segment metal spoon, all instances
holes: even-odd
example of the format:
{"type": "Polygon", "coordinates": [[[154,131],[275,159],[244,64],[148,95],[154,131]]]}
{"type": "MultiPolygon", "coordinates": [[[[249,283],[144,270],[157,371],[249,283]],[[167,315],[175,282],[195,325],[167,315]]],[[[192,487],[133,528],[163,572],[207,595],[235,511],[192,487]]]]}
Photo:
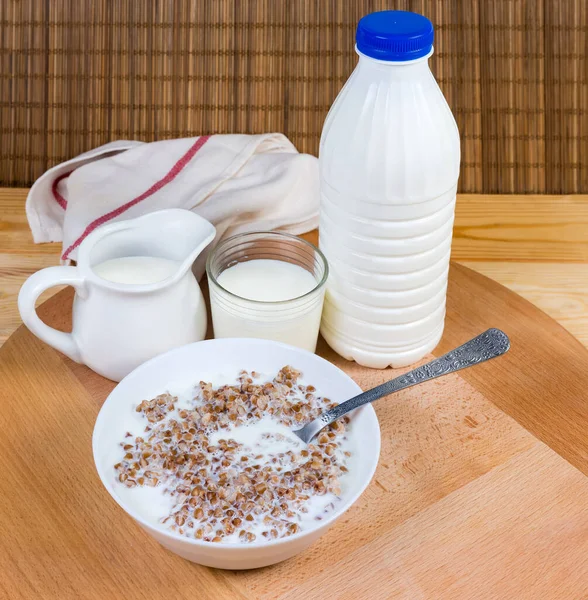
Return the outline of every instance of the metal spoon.
{"type": "Polygon", "coordinates": [[[450,373],[473,366],[499,356],[507,352],[510,347],[510,341],[506,334],[499,329],[493,328],[488,330],[448,353],[407,373],[356,396],[323,413],[318,417],[300,429],[292,431],[304,442],[308,443],[325,427],[349,412],[354,410],[365,404],[369,403],[398,391],[450,373]]]}

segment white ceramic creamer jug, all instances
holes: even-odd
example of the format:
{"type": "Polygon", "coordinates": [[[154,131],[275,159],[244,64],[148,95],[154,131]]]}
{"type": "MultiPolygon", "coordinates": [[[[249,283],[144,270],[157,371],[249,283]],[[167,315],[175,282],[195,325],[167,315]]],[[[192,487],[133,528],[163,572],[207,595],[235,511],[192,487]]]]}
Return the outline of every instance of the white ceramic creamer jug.
{"type": "Polygon", "coordinates": [[[331,273],[327,286],[321,333],[332,348],[344,357],[373,368],[401,367],[419,360],[436,346],[443,332],[447,281],[460,157],[459,135],[454,118],[428,66],[428,59],[433,50],[433,26],[426,17],[405,11],[383,11],[362,17],[357,30],[358,64],[334,103],[324,123],[319,158],[321,190],[320,247],[328,259],[331,273]]]}
{"type": "Polygon", "coordinates": [[[57,266],[44,269],[32,275],[21,288],[18,300],[19,310],[24,323],[38,337],[78,363],[83,363],[104,377],[118,381],[140,364],[162,352],[184,344],[205,339],[207,319],[204,298],[191,268],[195,259],[215,237],[215,228],[210,222],[187,210],[171,209],[156,212],[134,219],[102,226],[88,236],[80,245],[77,266],[57,266]],[[100,265],[130,257],[153,257],[174,267],[167,277],[151,283],[126,283],[109,280],[99,276],[95,270],[100,265]],[[72,333],[59,332],[42,322],[35,311],[35,301],[44,290],[57,285],[70,285],[75,288],[72,333]]]}

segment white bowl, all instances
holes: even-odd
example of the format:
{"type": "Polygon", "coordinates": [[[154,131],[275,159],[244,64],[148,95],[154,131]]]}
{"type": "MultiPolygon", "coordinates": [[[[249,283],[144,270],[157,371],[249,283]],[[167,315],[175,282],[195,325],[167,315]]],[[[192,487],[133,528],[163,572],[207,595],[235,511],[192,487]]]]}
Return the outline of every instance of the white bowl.
{"type": "Polygon", "coordinates": [[[139,418],[133,408],[140,402],[166,391],[175,393],[203,380],[217,385],[234,381],[240,369],[255,370],[266,374],[275,373],[285,365],[290,365],[302,372],[305,382],[315,386],[319,394],[340,402],[361,393],[361,389],[348,375],[327,361],[307,351],[284,344],[261,339],[225,338],[194,343],[172,350],[145,363],[126,376],[106,399],[98,416],[93,432],[93,452],[97,471],[104,486],[118,504],[144,529],[166,548],[191,561],[207,566],[226,569],[246,569],[267,566],[287,559],[304,550],[326,532],[333,523],[355,502],[371,481],[377,465],[380,448],[380,431],[376,414],[369,404],[352,413],[352,435],[356,442],[356,451],[350,471],[348,484],[343,487],[342,500],[329,516],[312,528],[282,539],[249,544],[210,543],[185,537],[148,522],[117,491],[113,466],[120,452],[119,444],[131,424],[139,418]]]}

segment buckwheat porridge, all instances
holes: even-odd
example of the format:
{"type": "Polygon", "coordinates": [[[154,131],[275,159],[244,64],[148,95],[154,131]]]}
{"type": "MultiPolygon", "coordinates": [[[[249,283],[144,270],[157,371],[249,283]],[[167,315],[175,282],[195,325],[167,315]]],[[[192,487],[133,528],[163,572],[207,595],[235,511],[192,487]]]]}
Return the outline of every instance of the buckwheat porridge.
{"type": "Polygon", "coordinates": [[[131,504],[149,521],[188,537],[211,542],[248,543],[286,537],[311,526],[329,514],[341,500],[342,487],[346,486],[352,447],[349,432],[349,417],[344,417],[323,430],[308,446],[290,432],[315,418],[321,411],[336,406],[329,399],[320,397],[313,386],[302,384],[302,374],[286,365],[271,380],[253,372],[242,371],[234,384],[215,387],[210,383],[201,382],[191,393],[180,397],[166,393],[140,403],[135,409],[141,418],[140,431],[128,432],[121,442],[121,459],[114,466],[117,494],[131,504]]]}

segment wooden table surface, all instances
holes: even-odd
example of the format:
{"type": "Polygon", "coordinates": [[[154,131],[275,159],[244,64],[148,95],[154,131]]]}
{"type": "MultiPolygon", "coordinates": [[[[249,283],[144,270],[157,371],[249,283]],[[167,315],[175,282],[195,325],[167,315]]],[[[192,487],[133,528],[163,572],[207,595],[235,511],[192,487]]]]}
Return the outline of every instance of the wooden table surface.
{"type": "MultiPolygon", "coordinates": [[[[552,319],[511,291],[463,266],[454,264],[450,272],[445,333],[434,354],[444,353],[492,325],[501,325],[511,338],[512,349],[499,359],[402,391],[373,405],[380,423],[382,445],[378,467],[370,485],[350,510],[309,549],[273,567],[244,571],[220,571],[193,564],[162,548],[122,511],[102,486],[92,463],[92,430],[99,408],[115,384],[60,355],[21,326],[0,349],[0,573],[0,598],[62,600],[148,599],[225,600],[584,600],[588,597],[588,414],[586,410],[588,350],[552,319]]],[[[368,369],[340,358],[321,341],[316,352],[347,372],[365,390],[391,378],[391,370],[368,369]]],[[[71,320],[72,290],[66,289],[44,303],[38,312],[51,327],[66,328],[71,320]]],[[[201,379],[195,364],[194,380],[201,379]]]]}
{"type": "MultiPolygon", "coordinates": [[[[452,259],[477,271],[499,282],[535,304],[565,327],[588,347],[588,196],[459,195],[457,206],[452,259]]],[[[27,189],[0,188],[0,345],[20,323],[16,305],[16,297],[21,284],[32,273],[41,268],[57,264],[59,259],[60,244],[33,245],[24,210],[27,189]]],[[[46,299],[54,292],[49,291],[41,298],[46,299]]]]}
{"type": "MultiPolygon", "coordinates": [[[[512,350],[500,359],[399,394],[394,401],[375,404],[382,431],[382,453],[374,481],[348,515],[308,551],[276,567],[246,572],[223,572],[199,567],[170,554],[148,538],[108,497],[94,475],[89,440],[98,409],[114,384],[57,354],[22,327],[1,349],[0,372],[0,473],[0,598],[146,598],[153,597],[219,599],[330,599],[580,600],[588,599],[588,433],[586,401],[588,351],[547,316],[516,295],[461,266],[451,268],[446,331],[437,356],[490,325],[503,326],[512,338],[512,350]]],[[[587,345],[588,198],[461,196],[456,223],[453,258],[504,283],[552,315],[587,345]]],[[[57,263],[58,245],[34,246],[30,241],[23,210],[25,191],[1,190],[0,262],[1,322],[5,336],[18,324],[15,301],[20,282],[35,269],[57,263]]],[[[390,378],[390,370],[373,371],[342,360],[322,344],[319,352],[346,371],[365,389],[390,378]]],[[[53,326],[65,326],[70,318],[71,289],[45,303],[40,315],[53,326]]]]}

